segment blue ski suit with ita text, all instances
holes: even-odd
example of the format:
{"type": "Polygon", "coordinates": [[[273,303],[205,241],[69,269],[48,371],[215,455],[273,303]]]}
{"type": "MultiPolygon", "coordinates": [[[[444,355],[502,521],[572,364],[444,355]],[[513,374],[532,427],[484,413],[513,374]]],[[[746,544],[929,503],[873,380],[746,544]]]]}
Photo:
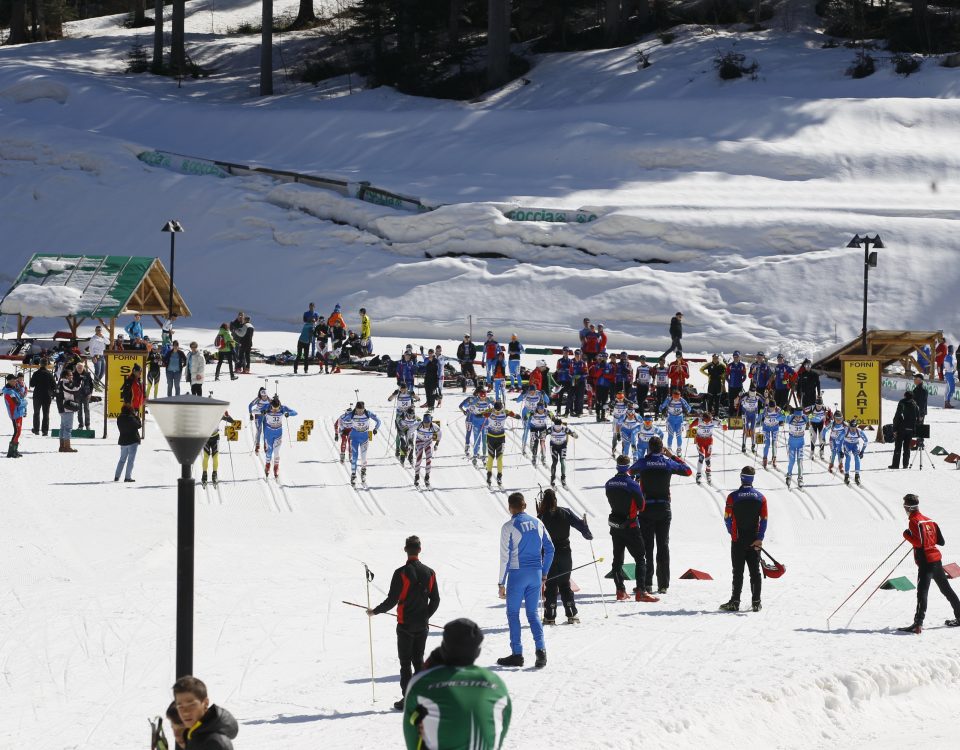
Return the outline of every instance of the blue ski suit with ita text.
{"type": "Polygon", "coordinates": [[[499,585],[506,586],[506,605],[512,654],[522,654],[520,615],[521,603],[525,607],[527,619],[533,636],[536,649],[545,649],[544,633],[539,614],[542,581],[546,577],[552,563],[555,551],[554,545],[547,530],[538,519],[523,512],[514,515],[502,526],[500,542],[500,570],[499,585]]]}

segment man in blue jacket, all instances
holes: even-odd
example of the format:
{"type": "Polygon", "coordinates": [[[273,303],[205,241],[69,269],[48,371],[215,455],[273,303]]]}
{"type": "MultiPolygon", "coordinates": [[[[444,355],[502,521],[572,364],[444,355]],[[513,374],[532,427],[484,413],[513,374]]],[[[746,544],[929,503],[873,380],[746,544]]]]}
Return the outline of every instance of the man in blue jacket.
{"type": "Polygon", "coordinates": [[[525,605],[527,620],[533,635],[536,649],[535,667],[542,668],[547,664],[543,626],[539,614],[541,591],[554,557],[555,549],[549,534],[540,520],[526,513],[526,504],[522,493],[516,492],[508,497],[508,508],[512,518],[502,526],[500,544],[500,572],[498,591],[500,598],[505,598],[510,635],[511,655],[498,659],[498,665],[522,667],[524,663],[522,652],[520,614],[521,602],[525,605]]]}
{"type": "Polygon", "coordinates": [[[636,578],[639,584],[635,594],[636,602],[656,602],[660,600],[643,591],[642,582],[645,577],[646,557],[643,540],[638,523],[638,514],[644,509],[644,496],[640,485],[629,476],[630,460],[627,456],[622,455],[617,458],[617,474],[605,483],[605,492],[610,508],[608,519],[613,548],[612,572],[618,601],[628,600],[623,569],[624,553],[628,551],[634,559],[635,563],[636,578]]]}

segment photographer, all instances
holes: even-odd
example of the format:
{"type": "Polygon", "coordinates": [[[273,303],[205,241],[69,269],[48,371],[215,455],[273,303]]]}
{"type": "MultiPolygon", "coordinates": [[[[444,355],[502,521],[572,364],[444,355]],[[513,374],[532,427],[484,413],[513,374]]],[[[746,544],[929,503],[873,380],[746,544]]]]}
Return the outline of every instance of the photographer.
{"type": "Polygon", "coordinates": [[[892,462],[889,469],[900,469],[900,459],[902,450],[903,460],[902,467],[906,470],[909,466],[910,460],[911,444],[920,420],[920,413],[914,398],[913,391],[906,391],[903,398],[899,401],[893,423],[895,434],[895,444],[892,462]]]}

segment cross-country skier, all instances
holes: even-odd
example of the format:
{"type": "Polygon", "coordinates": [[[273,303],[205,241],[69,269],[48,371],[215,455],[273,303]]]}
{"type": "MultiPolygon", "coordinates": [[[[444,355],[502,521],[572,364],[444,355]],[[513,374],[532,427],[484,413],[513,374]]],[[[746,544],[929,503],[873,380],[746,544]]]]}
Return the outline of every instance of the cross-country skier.
{"type": "Polygon", "coordinates": [[[482,347],[481,364],[485,367],[487,384],[488,388],[491,388],[493,383],[493,371],[497,356],[500,351],[500,347],[498,343],[495,339],[492,331],[488,331],[486,335],[486,339],[482,347]]]}
{"type": "Polygon", "coordinates": [[[743,386],[747,378],[747,372],[745,364],[741,360],[741,355],[739,350],[734,350],[732,357],[732,361],[726,366],[727,376],[727,381],[728,403],[731,409],[734,409],[738,399],[743,391],[743,386]]]}
{"type": "MultiPolygon", "coordinates": [[[[220,429],[219,423],[204,445],[202,451],[202,466],[201,485],[206,488],[208,477],[208,465],[212,459],[212,483],[216,487],[218,483],[219,449],[220,429]]],[[[226,410],[220,421],[232,424],[234,420],[226,410]]]]}
{"type": "Polygon", "coordinates": [[[767,469],[768,458],[772,452],[772,466],[777,467],[777,445],[780,426],[783,422],[784,416],[774,398],[769,398],[766,406],[759,415],[759,419],[763,433],[764,443],[762,466],[767,469]]]}
{"type": "Polygon", "coordinates": [[[634,405],[631,402],[626,408],[623,418],[616,421],[615,426],[616,434],[622,442],[622,455],[631,456],[635,460],[641,457],[638,451],[637,444],[637,436],[643,425],[634,405]]]}
{"type": "Polygon", "coordinates": [[[553,489],[546,489],[543,494],[537,510],[538,517],[543,523],[555,547],[553,562],[549,570],[545,590],[543,624],[554,625],[556,621],[558,592],[562,601],[568,624],[579,623],[578,612],[570,582],[570,574],[573,564],[570,543],[570,531],[571,527],[580,532],[586,540],[593,540],[593,535],[587,523],[586,514],[581,519],[568,508],[558,506],[556,494],[553,489]]]}
{"type": "Polygon", "coordinates": [[[635,395],[634,397],[642,416],[646,410],[645,404],[650,391],[651,379],[651,368],[647,363],[645,355],[640,355],[638,364],[635,369],[635,376],[634,381],[635,395]]]}
{"type": "Polygon", "coordinates": [[[412,351],[405,351],[397,365],[396,375],[398,387],[404,384],[411,393],[414,391],[414,383],[417,367],[415,359],[412,351]]]}
{"type": "Polygon", "coordinates": [[[654,412],[659,413],[661,406],[668,397],[670,393],[670,384],[669,373],[662,356],[656,366],[651,369],[653,383],[655,390],[655,395],[654,412]]]}
{"type": "Polygon", "coordinates": [[[352,428],[353,412],[353,408],[351,405],[347,410],[336,419],[334,423],[334,441],[336,442],[339,437],[340,445],[340,464],[345,462],[346,451],[350,438],[350,433],[352,428]]]}
{"type": "Polygon", "coordinates": [[[536,654],[535,668],[545,667],[547,662],[544,636],[539,610],[541,592],[555,554],[554,545],[542,522],[526,513],[526,504],[522,493],[514,492],[508,497],[508,509],[512,518],[502,526],[500,542],[500,572],[498,592],[500,598],[505,599],[510,636],[511,655],[498,659],[498,665],[522,667],[524,663],[522,652],[520,617],[521,603],[525,606],[527,620],[535,642],[536,654]]]}
{"type": "Polygon", "coordinates": [[[691,412],[691,408],[688,402],[680,396],[680,389],[674,389],[671,398],[664,400],[658,410],[666,415],[667,431],[667,448],[672,447],[673,441],[676,441],[676,453],[682,453],[682,447],[685,416],[691,412]]]}
{"type": "Polygon", "coordinates": [[[263,433],[265,460],[265,476],[269,476],[270,465],[272,459],[274,470],[274,477],[279,478],[279,464],[283,433],[283,421],[285,417],[296,416],[297,412],[282,404],[278,396],[274,395],[269,405],[262,408],[261,413],[263,417],[263,433]]]}
{"type": "Polygon", "coordinates": [[[753,612],[760,611],[762,579],[760,567],[760,553],[767,526],[767,505],[765,496],[754,488],[755,469],[748,464],[740,471],[741,487],[728,495],[725,508],[724,519],[731,541],[731,556],[733,579],[731,600],[719,606],[722,611],[739,611],[743,579],[743,569],[745,564],[749,570],[753,612]]]}
{"type": "Polygon", "coordinates": [[[709,362],[700,367],[700,372],[708,378],[707,393],[705,400],[705,406],[707,411],[719,417],[722,394],[726,389],[727,366],[720,360],[720,354],[713,353],[709,362]]]}
{"type": "Polygon", "coordinates": [[[557,415],[553,420],[553,424],[550,428],[548,435],[551,452],[551,487],[556,487],[556,470],[559,462],[561,476],[561,485],[566,489],[566,475],[565,460],[568,437],[576,439],[578,435],[563,423],[557,415]]]}
{"type": "Polygon", "coordinates": [[[541,464],[546,466],[546,440],[550,417],[544,404],[540,403],[536,408],[524,421],[524,430],[529,433],[529,439],[531,454],[531,462],[535,467],[539,450],[541,464]]]}
{"type": "Polygon", "coordinates": [[[855,465],[855,476],[854,480],[857,485],[861,484],[860,477],[860,463],[868,443],[867,435],[859,426],[858,420],[852,418],[847,424],[842,439],[845,456],[844,467],[844,482],[849,485],[849,470],[852,457],[855,465]]]}
{"type": "Polygon", "coordinates": [[[414,442],[415,455],[414,476],[414,486],[419,487],[421,463],[425,457],[425,472],[424,479],[425,487],[429,489],[430,485],[430,473],[434,449],[439,447],[441,436],[441,431],[438,423],[434,422],[431,414],[426,412],[412,434],[414,442]]]}
{"type": "Polygon", "coordinates": [[[503,463],[506,423],[508,418],[520,418],[518,414],[504,409],[503,403],[498,400],[493,404],[493,408],[484,413],[484,427],[486,434],[487,451],[486,468],[486,486],[491,487],[492,472],[495,458],[497,466],[497,487],[502,488],[503,463]]]}
{"type": "Polygon", "coordinates": [[[654,418],[652,414],[646,414],[643,417],[641,426],[636,435],[636,449],[635,456],[637,459],[647,457],[649,450],[649,444],[652,438],[656,436],[662,440],[664,436],[663,431],[654,424],[654,418]]]}
{"type": "Polygon", "coordinates": [[[909,520],[908,528],[903,532],[903,537],[914,547],[914,558],[918,567],[917,580],[917,604],[913,623],[909,626],[898,629],[903,632],[921,633],[927,607],[927,600],[930,583],[932,579],[953,608],[954,618],[945,622],[948,627],[960,627],[960,597],[953,591],[942,565],[942,555],[937,547],[945,544],[945,540],[937,523],[920,513],[918,495],[911,493],[903,497],[903,506],[909,520]]]}
{"type": "Polygon", "coordinates": [[[419,401],[419,397],[414,393],[410,389],[406,382],[402,382],[399,386],[388,398],[388,402],[396,401],[395,410],[393,416],[393,420],[396,427],[395,457],[400,457],[402,453],[406,453],[405,449],[406,441],[406,432],[402,436],[399,425],[401,420],[406,414],[409,409],[413,408],[415,402],[419,401]]]}
{"type": "Polygon", "coordinates": [[[829,473],[833,473],[835,461],[838,467],[843,459],[843,436],[846,429],[846,424],[844,421],[842,412],[838,410],[833,413],[832,422],[831,420],[824,429],[824,438],[831,452],[828,468],[829,473]]]}
{"type": "Polygon", "coordinates": [[[516,333],[513,333],[507,345],[508,361],[508,372],[511,390],[519,391],[521,387],[520,367],[521,361],[521,356],[524,351],[524,347],[519,341],[516,333]]]}
{"type": "Polygon", "coordinates": [[[785,480],[787,487],[791,487],[793,469],[796,464],[798,475],[798,487],[803,488],[803,458],[804,440],[809,418],[805,415],[801,406],[794,406],[792,414],[786,419],[784,427],[787,431],[788,447],[788,466],[785,480]]]}
{"type": "Polygon", "coordinates": [[[259,454],[263,436],[263,411],[269,406],[271,399],[266,388],[261,386],[257,395],[248,406],[248,412],[250,420],[255,422],[255,454],[259,454]]]}
{"type": "Polygon", "coordinates": [[[647,593],[642,585],[646,569],[646,557],[643,538],[639,529],[638,515],[643,509],[645,504],[643,491],[639,483],[629,476],[630,460],[627,456],[618,456],[616,475],[605,483],[605,491],[610,510],[608,517],[608,524],[613,546],[612,571],[617,601],[624,601],[628,598],[625,585],[625,578],[623,570],[624,553],[629,552],[635,563],[635,575],[638,585],[635,594],[636,601],[649,602],[658,602],[658,598],[647,593]]]}
{"type": "Polygon", "coordinates": [[[803,412],[807,415],[809,422],[810,434],[811,460],[815,459],[815,452],[819,443],[819,452],[820,458],[823,458],[824,445],[824,433],[830,418],[830,410],[823,404],[822,396],[817,396],[813,405],[805,408],[803,412]]]}
{"type": "Polygon", "coordinates": [[[755,360],[751,365],[749,369],[749,378],[756,387],[758,394],[763,395],[771,383],[773,373],[765,357],[764,352],[758,350],[755,360]]]}
{"type": "Polygon", "coordinates": [[[734,406],[740,413],[743,420],[743,426],[741,452],[746,453],[746,441],[749,436],[751,443],[751,452],[756,454],[756,443],[755,436],[758,414],[761,408],[761,401],[756,389],[756,384],[751,382],[747,393],[741,396],[734,406]]]}
{"type": "Polygon", "coordinates": [[[360,467],[361,483],[366,483],[367,451],[370,440],[375,436],[381,425],[381,421],[373,412],[366,410],[363,401],[358,401],[354,407],[353,412],[350,436],[351,460],[351,475],[350,484],[355,486],[358,463],[360,467]]]}
{"type": "Polygon", "coordinates": [[[526,456],[526,448],[529,431],[528,418],[540,405],[545,404],[545,395],[532,384],[528,384],[525,391],[513,400],[518,403],[522,403],[521,416],[523,422],[522,449],[522,454],[526,456]]]}
{"type": "MultiPolygon", "coordinates": [[[[612,439],[611,451],[614,458],[618,455],[616,448],[621,438],[619,427],[626,415],[628,406],[632,405],[623,391],[617,392],[611,404],[611,415],[613,432],[612,439]]],[[[623,452],[628,454],[628,451],[623,452]]]]}
{"type": "Polygon", "coordinates": [[[695,481],[699,484],[705,468],[707,482],[711,484],[711,461],[713,442],[713,431],[718,425],[710,411],[705,411],[691,423],[690,427],[696,431],[694,439],[698,455],[698,460],[695,481]]]}
{"type": "Polygon", "coordinates": [[[397,443],[399,451],[398,457],[402,466],[408,458],[412,466],[414,457],[414,436],[420,421],[416,416],[414,407],[409,407],[406,411],[399,415],[396,422],[397,438],[397,443]]]}
{"type": "Polygon", "coordinates": [[[485,460],[487,453],[487,448],[485,438],[485,423],[484,414],[490,409],[491,404],[484,389],[477,388],[473,397],[469,397],[462,402],[459,407],[466,417],[465,430],[465,457],[470,455],[470,447],[471,435],[473,439],[473,451],[472,462],[475,467],[482,450],[482,455],[485,460]]]}

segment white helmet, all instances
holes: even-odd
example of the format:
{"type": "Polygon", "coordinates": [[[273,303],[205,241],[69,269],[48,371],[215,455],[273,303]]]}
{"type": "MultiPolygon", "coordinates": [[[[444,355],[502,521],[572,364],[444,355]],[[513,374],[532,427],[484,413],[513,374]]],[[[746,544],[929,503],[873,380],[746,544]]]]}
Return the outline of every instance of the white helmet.
{"type": "Polygon", "coordinates": [[[541,367],[547,367],[547,364],[545,360],[541,359],[537,360],[536,365],[538,368],[541,367]]]}

